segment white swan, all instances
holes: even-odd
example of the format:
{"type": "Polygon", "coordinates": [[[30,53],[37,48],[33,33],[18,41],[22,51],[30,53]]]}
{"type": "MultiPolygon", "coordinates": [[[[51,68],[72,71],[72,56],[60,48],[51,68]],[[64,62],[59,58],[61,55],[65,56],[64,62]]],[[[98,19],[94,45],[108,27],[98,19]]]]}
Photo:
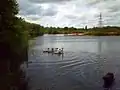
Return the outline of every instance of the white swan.
{"type": "Polygon", "coordinates": [[[49,48],[46,49],[48,50],[43,50],[43,53],[45,53],[49,52],[49,48]]]}
{"type": "Polygon", "coordinates": [[[48,53],[59,54],[63,54],[63,47],[62,49],[54,48],[56,49],[52,48],[51,47],[51,51],[50,48],[47,48],[47,50],[43,50],[43,53],[48,53]]]}
{"type": "Polygon", "coordinates": [[[64,48],[60,49],[53,53],[56,54],[63,54],[63,49],[64,48]]]}
{"type": "Polygon", "coordinates": [[[58,50],[58,48],[55,48],[54,52],[57,52],[58,50]]]}

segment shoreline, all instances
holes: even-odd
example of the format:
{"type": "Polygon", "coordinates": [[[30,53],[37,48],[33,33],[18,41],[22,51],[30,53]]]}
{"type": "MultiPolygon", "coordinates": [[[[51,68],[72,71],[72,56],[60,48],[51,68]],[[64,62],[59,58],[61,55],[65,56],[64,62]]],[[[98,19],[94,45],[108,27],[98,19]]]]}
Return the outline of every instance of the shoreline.
{"type": "Polygon", "coordinates": [[[83,34],[79,35],[71,34],[45,34],[42,36],[120,36],[120,34],[98,34],[100,35],[96,34],[83,34]]]}

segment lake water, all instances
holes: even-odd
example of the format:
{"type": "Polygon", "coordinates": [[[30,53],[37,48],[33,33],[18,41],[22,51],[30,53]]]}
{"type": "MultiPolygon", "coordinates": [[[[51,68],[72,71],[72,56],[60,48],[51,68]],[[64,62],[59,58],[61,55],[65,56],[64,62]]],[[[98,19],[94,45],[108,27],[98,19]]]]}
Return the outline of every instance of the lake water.
{"type": "Polygon", "coordinates": [[[30,48],[28,56],[29,56],[29,61],[32,61],[32,63],[29,63],[26,72],[27,72],[27,76],[29,79],[28,85],[29,85],[30,90],[103,90],[103,82],[102,77],[108,72],[113,72],[115,75],[116,80],[112,90],[119,90],[120,88],[120,37],[118,36],[104,36],[100,37],[82,36],[43,36],[35,39],[35,45],[30,48]],[[61,56],[44,53],[41,51],[49,47],[50,48],[64,48],[64,55],[61,56]]]}

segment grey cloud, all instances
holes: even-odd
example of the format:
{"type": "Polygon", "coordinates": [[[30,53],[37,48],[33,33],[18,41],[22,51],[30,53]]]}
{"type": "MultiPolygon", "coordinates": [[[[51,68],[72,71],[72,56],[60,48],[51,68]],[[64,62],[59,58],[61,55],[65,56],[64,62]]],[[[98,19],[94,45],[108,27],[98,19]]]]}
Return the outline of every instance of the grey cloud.
{"type": "Polygon", "coordinates": [[[41,13],[42,9],[41,6],[37,7],[33,7],[35,6],[31,7],[30,7],[25,10],[24,9],[20,11],[20,14],[23,15],[32,15],[41,14],[42,12],[41,13]]]}
{"type": "Polygon", "coordinates": [[[37,3],[52,3],[61,2],[68,1],[72,1],[70,0],[29,0],[30,2],[37,3]]]}
{"type": "Polygon", "coordinates": [[[115,12],[119,11],[119,8],[120,4],[119,6],[120,0],[92,0],[88,1],[86,0],[86,5],[89,6],[97,8],[101,11],[104,11],[115,12]]]}
{"type": "Polygon", "coordinates": [[[57,14],[57,11],[54,5],[48,5],[48,8],[46,9],[44,9],[42,5],[38,4],[40,5],[31,3],[30,2],[26,0],[27,1],[20,0],[19,3],[19,8],[20,10],[19,15],[30,16],[28,15],[33,15],[46,16],[53,16],[57,14]]]}
{"type": "Polygon", "coordinates": [[[116,12],[120,11],[119,7],[120,7],[119,3],[120,3],[119,1],[118,3],[116,3],[110,6],[109,8],[109,12],[116,12]]]}
{"type": "Polygon", "coordinates": [[[112,7],[109,12],[116,12],[120,10],[119,7],[113,7],[115,8],[112,7]]]}
{"type": "Polygon", "coordinates": [[[27,0],[23,1],[25,0],[18,0],[19,8],[20,12],[22,10],[26,10],[30,7],[32,7],[32,3],[31,5],[27,0]]]}
{"type": "Polygon", "coordinates": [[[77,19],[78,17],[74,15],[66,15],[65,17],[69,19],[77,19]]]}
{"type": "Polygon", "coordinates": [[[28,0],[20,0],[18,1],[19,5],[19,10],[20,8],[19,14],[22,15],[27,15],[34,14],[36,11],[36,7],[33,3],[32,5],[28,0]]]}
{"type": "Polygon", "coordinates": [[[86,6],[87,5],[91,6],[99,3],[105,0],[90,0],[86,2],[86,6]]]}
{"type": "Polygon", "coordinates": [[[33,20],[31,21],[36,21],[40,19],[42,17],[34,15],[30,15],[28,16],[27,17],[27,18],[33,20]]]}
{"type": "Polygon", "coordinates": [[[57,14],[57,11],[53,11],[55,10],[51,11],[53,10],[49,11],[45,11],[42,15],[43,16],[53,16],[57,14]]]}
{"type": "Polygon", "coordinates": [[[84,21],[88,20],[88,16],[83,16],[85,15],[79,16],[81,17],[74,15],[65,15],[65,17],[72,20],[73,21],[80,21],[78,20],[84,21]]]}
{"type": "Polygon", "coordinates": [[[41,15],[44,16],[53,16],[57,14],[57,10],[55,6],[51,5],[50,4],[49,8],[45,9],[43,9],[41,15]]]}
{"type": "MultiPolygon", "coordinates": [[[[120,0],[91,0],[91,2],[89,2],[86,4],[92,7],[96,8],[100,11],[98,12],[102,12],[103,18],[103,24],[110,25],[120,25],[117,23],[120,23],[119,19],[120,17],[120,9],[119,8],[120,4],[120,0]]],[[[94,17],[98,17],[100,16],[96,16],[94,17]]]]}
{"type": "Polygon", "coordinates": [[[100,11],[102,14],[103,20],[103,24],[108,25],[119,25],[120,21],[120,11],[119,6],[120,0],[18,0],[20,11],[19,15],[23,16],[28,19],[32,21],[37,21],[42,20],[44,21],[41,21],[43,25],[47,23],[51,25],[64,25],[62,24],[73,26],[83,26],[87,24],[89,26],[98,24],[99,16],[100,11]],[[60,6],[65,6],[65,10],[66,10],[65,14],[64,14],[61,9],[62,7],[60,6]],[[71,11],[72,6],[71,5],[75,6],[74,10],[72,9],[71,11]],[[68,3],[60,4],[63,2],[67,2],[68,3]],[[56,16],[60,16],[60,18],[56,18],[56,16]],[[53,19],[55,19],[56,22],[54,23],[53,19]],[[88,9],[92,11],[89,13],[88,9]],[[71,2],[69,4],[69,1],[73,1],[71,2]],[[68,12],[69,10],[70,12],[70,13],[68,12]],[[50,17],[53,16],[55,17],[50,17]],[[93,10],[93,14],[92,12],[93,10]],[[71,8],[68,8],[69,7],[71,8]],[[64,21],[66,22],[63,22],[64,21]]]}

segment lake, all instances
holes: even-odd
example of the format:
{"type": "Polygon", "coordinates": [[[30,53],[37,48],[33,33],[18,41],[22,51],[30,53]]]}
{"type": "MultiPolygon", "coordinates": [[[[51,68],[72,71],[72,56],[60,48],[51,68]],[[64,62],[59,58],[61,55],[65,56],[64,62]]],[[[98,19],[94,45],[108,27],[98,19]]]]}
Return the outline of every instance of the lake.
{"type": "Polygon", "coordinates": [[[29,79],[28,83],[30,90],[104,90],[103,87],[103,82],[102,77],[108,72],[113,72],[115,75],[116,81],[115,79],[115,84],[112,88],[114,89],[112,90],[119,90],[120,88],[120,37],[118,36],[103,36],[99,37],[95,36],[56,36],[53,35],[49,36],[43,36],[35,38],[35,44],[29,49],[29,53],[28,55],[29,61],[32,61],[32,63],[29,63],[27,68],[26,71],[27,76],[29,79]],[[48,48],[64,48],[64,55],[57,55],[45,53],[42,51],[48,48]]]}

